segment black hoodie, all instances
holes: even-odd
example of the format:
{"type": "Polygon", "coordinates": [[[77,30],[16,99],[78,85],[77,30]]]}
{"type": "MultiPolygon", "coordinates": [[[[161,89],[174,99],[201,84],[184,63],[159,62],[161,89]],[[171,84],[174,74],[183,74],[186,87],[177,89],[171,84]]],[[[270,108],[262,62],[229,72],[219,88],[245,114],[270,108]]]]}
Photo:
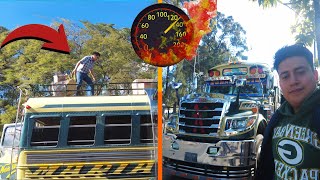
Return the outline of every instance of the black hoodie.
{"type": "Polygon", "coordinates": [[[265,131],[261,151],[260,159],[255,179],[260,180],[284,179],[296,176],[299,179],[306,175],[312,176],[316,174],[319,179],[320,165],[320,145],[319,137],[320,135],[320,90],[316,89],[312,95],[304,101],[297,113],[293,113],[292,108],[287,101],[278,109],[271,119],[265,131]]]}

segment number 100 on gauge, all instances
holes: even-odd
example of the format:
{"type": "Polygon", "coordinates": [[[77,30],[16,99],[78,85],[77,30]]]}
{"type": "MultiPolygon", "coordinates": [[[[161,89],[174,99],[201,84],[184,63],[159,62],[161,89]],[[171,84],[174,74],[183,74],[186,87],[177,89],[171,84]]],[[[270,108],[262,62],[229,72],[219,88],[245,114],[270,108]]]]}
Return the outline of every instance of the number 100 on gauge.
{"type": "Polygon", "coordinates": [[[186,57],[187,52],[193,37],[193,25],[186,13],[177,7],[169,4],[154,4],[141,11],[135,19],[131,29],[131,41],[134,49],[138,56],[147,63],[157,66],[167,66],[175,64],[179,62],[186,57]]]}

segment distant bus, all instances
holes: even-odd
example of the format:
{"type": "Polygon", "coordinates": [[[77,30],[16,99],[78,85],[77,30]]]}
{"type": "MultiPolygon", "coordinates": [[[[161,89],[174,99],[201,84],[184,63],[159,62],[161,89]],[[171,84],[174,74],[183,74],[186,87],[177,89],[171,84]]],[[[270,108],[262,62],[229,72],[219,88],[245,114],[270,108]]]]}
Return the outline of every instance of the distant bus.
{"type": "Polygon", "coordinates": [[[155,179],[156,166],[156,155],[157,113],[154,107],[152,107],[152,99],[147,95],[128,95],[124,96],[50,97],[30,98],[25,104],[24,126],[22,130],[20,147],[17,169],[17,180],[34,179],[105,179],[155,179]]]}
{"type": "Polygon", "coordinates": [[[21,123],[14,123],[10,124],[4,124],[3,131],[1,136],[0,147],[0,179],[15,179],[16,173],[16,167],[18,151],[19,142],[20,142],[21,127],[21,123]],[[12,165],[11,167],[9,166],[12,165]]]}

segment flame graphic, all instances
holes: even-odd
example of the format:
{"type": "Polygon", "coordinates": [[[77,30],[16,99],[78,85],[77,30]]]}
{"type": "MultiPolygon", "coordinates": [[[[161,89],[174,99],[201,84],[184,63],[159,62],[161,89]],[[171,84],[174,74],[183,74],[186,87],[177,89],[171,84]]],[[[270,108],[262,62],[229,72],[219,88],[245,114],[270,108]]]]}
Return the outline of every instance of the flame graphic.
{"type": "Polygon", "coordinates": [[[184,8],[186,8],[190,17],[190,21],[192,22],[194,29],[194,35],[193,39],[189,45],[187,46],[186,53],[186,59],[188,60],[192,60],[192,58],[196,55],[196,51],[199,44],[203,36],[211,31],[210,24],[210,19],[214,18],[217,14],[216,15],[217,5],[217,0],[198,0],[200,1],[196,1],[186,2],[184,4],[184,8]]]}

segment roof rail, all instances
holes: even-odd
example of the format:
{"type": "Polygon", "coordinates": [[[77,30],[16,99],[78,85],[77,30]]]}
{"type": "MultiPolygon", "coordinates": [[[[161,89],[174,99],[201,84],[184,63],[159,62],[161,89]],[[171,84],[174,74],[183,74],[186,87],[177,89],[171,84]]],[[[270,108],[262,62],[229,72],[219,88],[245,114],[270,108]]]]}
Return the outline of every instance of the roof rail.
{"type": "MultiPolygon", "coordinates": [[[[135,82],[113,83],[99,83],[93,84],[94,88],[94,96],[109,96],[130,95],[143,95],[148,94],[154,92],[157,88],[157,82],[148,82],[138,81],[140,82],[135,82]]],[[[77,91],[76,86],[78,84],[67,84],[57,82],[59,83],[45,84],[30,84],[29,94],[33,97],[49,97],[53,96],[53,97],[76,96],[77,91]]],[[[83,84],[79,91],[78,96],[85,96],[90,90],[87,89],[87,85],[83,84]]]]}

